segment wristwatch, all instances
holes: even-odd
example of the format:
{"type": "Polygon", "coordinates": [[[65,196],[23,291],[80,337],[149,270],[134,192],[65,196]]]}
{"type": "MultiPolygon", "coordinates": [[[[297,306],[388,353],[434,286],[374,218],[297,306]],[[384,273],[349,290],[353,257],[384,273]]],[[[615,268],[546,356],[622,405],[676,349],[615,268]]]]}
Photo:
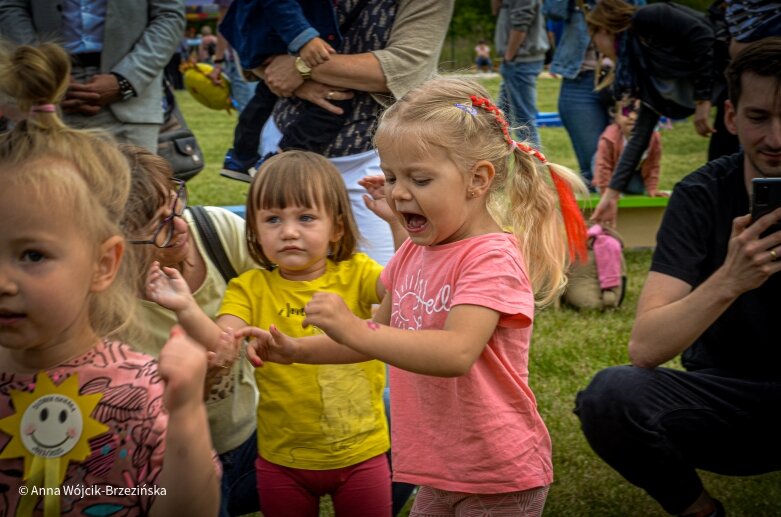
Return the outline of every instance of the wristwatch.
{"type": "Polygon", "coordinates": [[[312,68],[308,66],[299,55],[295,60],[295,65],[296,69],[304,80],[310,79],[312,74],[312,68]]]}
{"type": "Polygon", "coordinates": [[[124,77],[118,73],[112,72],[112,73],[117,79],[119,88],[119,92],[121,97],[123,101],[126,101],[135,96],[136,96],[136,92],[130,82],[124,77]]]}

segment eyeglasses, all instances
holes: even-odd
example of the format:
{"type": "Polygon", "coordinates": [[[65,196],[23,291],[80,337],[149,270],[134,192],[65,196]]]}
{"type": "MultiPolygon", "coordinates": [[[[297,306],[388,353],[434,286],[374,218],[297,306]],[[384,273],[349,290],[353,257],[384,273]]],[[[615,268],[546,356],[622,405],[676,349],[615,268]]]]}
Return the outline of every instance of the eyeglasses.
{"type": "Polygon", "coordinates": [[[170,209],[170,214],[163,219],[158,225],[150,239],[142,240],[128,240],[132,244],[151,244],[159,248],[166,248],[171,246],[171,242],[174,234],[174,218],[182,216],[187,204],[187,192],[185,186],[185,181],[174,179],[171,181],[176,185],[176,189],[170,209]]]}

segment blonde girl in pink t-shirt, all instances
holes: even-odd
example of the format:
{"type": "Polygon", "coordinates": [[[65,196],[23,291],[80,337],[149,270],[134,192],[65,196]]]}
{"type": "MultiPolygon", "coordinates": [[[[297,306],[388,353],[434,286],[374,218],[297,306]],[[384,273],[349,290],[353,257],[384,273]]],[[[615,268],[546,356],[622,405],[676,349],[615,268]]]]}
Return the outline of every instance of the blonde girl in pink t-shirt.
{"type": "Polygon", "coordinates": [[[65,50],[53,44],[0,49],[0,95],[14,99],[19,112],[28,114],[0,139],[0,380],[0,506],[3,515],[93,515],[110,513],[130,516],[217,515],[219,496],[219,468],[214,464],[203,393],[208,353],[175,328],[160,354],[159,363],[117,339],[127,330],[135,302],[135,283],[127,259],[126,237],[120,226],[131,182],[129,165],[110,136],[68,128],[59,117],[55,103],[62,99],[70,78],[70,60],[65,50]]]}
{"type": "Polygon", "coordinates": [[[246,331],[255,338],[248,352],[256,365],[265,360],[281,362],[346,362],[377,358],[391,365],[391,395],[394,480],[421,485],[410,515],[541,515],[552,474],[550,438],[528,384],[528,351],[535,305],[552,302],[564,283],[568,257],[585,253],[585,226],[572,194],[586,189],[573,172],[547,164],[541,153],[511,139],[506,119],[477,82],[439,77],[406,94],[383,115],[375,137],[384,175],[384,201],[376,180],[368,181],[375,198],[366,202],[408,236],[381,275],[388,292],[373,321],[364,321],[351,314],[337,294],[317,293],[306,307],[305,325],[315,325],[328,335],[293,339],[275,329],[246,331]]]}

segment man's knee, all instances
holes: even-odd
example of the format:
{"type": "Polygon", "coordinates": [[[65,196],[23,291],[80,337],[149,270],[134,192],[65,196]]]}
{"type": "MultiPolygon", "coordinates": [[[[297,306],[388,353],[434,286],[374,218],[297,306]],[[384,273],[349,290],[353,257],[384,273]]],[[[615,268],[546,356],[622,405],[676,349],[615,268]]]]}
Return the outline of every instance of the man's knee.
{"type": "Polygon", "coordinates": [[[593,427],[605,429],[611,427],[633,413],[635,408],[640,408],[643,404],[643,398],[644,386],[653,381],[656,374],[654,370],[643,369],[630,366],[617,366],[602,370],[596,374],[587,387],[577,394],[574,412],[580,418],[583,429],[586,433],[593,427]]]}

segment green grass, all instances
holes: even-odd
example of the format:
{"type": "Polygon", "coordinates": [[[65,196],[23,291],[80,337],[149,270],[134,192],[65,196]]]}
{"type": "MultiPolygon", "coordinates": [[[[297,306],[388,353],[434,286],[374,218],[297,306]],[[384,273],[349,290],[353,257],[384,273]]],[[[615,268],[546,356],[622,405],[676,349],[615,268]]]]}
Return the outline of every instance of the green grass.
{"type": "MultiPolygon", "coordinates": [[[[593,374],[604,367],[627,363],[626,345],[633,321],[637,299],[649,265],[651,253],[648,249],[626,252],[629,282],[625,301],[622,307],[610,313],[578,312],[567,308],[541,311],[536,318],[530,357],[531,386],[537,397],[540,411],[551,433],[553,442],[555,480],[548,497],[545,514],[549,516],[617,516],[638,515],[659,516],[666,515],[645,493],[629,484],[594,455],[581,434],[578,421],[572,412],[576,392],[586,386],[593,374]]],[[[205,153],[206,169],[190,183],[191,199],[194,204],[242,204],[248,185],[220,177],[218,173],[226,149],[230,146],[236,116],[209,110],[199,105],[185,92],[178,95],[182,108],[205,153]]],[[[781,473],[752,477],[735,478],[702,473],[706,486],[724,502],[732,517],[778,515],[781,504],[781,473]]],[[[696,135],[689,120],[674,123],[672,130],[664,130],[661,188],[669,189],[682,177],[705,162],[707,141],[696,135]]],[[[551,161],[575,168],[576,161],[564,128],[541,128],[541,136],[545,153],[551,161]]],[[[556,102],[560,82],[555,79],[539,79],[539,111],[557,111],[556,102]]],[[[494,97],[498,88],[498,79],[485,79],[485,84],[494,97]]],[[[327,499],[323,505],[322,515],[332,515],[332,510],[327,499]]]]}

